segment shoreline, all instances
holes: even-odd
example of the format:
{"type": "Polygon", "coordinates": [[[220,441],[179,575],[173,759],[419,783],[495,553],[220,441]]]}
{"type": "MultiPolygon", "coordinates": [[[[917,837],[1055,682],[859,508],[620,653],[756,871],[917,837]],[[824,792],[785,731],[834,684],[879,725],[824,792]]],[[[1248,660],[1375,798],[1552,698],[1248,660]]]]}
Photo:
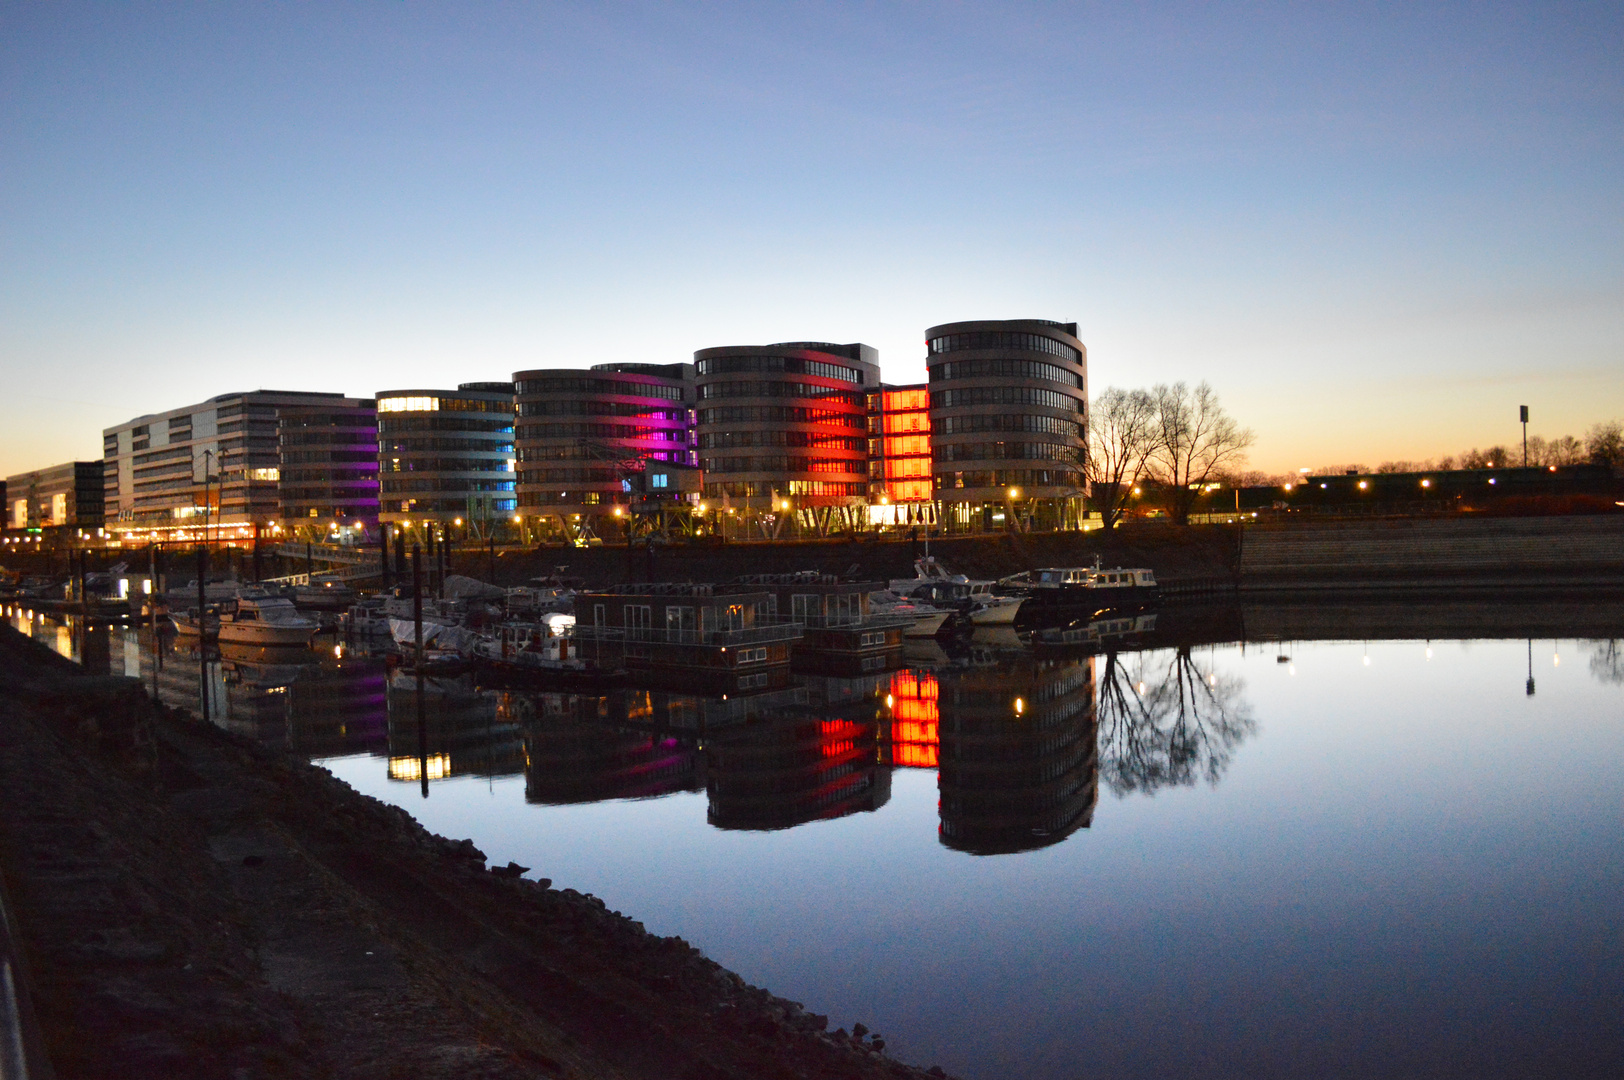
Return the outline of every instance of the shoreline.
{"type": "Polygon", "coordinates": [[[7,627],[0,630],[0,780],[9,794],[0,822],[0,862],[45,1051],[60,1076],[229,1076],[691,1078],[940,1077],[884,1055],[883,1043],[828,1029],[828,1019],[746,983],[679,938],[658,937],[591,896],[491,867],[472,843],[431,835],[404,811],[359,794],[324,769],[153,704],[134,679],[90,675],[7,627]]]}

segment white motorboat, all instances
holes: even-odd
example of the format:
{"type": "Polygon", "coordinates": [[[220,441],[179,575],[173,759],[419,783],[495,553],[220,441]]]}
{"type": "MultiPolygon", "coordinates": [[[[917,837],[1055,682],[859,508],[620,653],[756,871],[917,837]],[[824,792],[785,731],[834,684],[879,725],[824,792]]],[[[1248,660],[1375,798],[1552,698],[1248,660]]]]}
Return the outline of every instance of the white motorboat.
{"type": "Polygon", "coordinates": [[[952,574],[931,556],[926,556],[915,561],[916,575],[915,579],[896,579],[889,583],[893,592],[938,606],[959,610],[971,624],[980,626],[1013,624],[1024,600],[1025,596],[1003,596],[995,592],[996,583],[992,581],[971,579],[961,574],[952,574]]]}
{"type": "Polygon", "coordinates": [[[907,617],[913,620],[903,632],[906,638],[933,638],[953,614],[951,610],[913,601],[900,596],[889,590],[879,590],[869,594],[870,611],[875,615],[890,617],[907,617]]]}
{"type": "Polygon", "coordinates": [[[236,610],[222,615],[218,635],[222,643],[269,646],[280,645],[307,645],[319,628],[319,621],[300,614],[292,601],[281,598],[244,596],[237,601],[236,610]]]}
{"type": "Polygon", "coordinates": [[[576,621],[572,615],[554,614],[537,621],[509,621],[473,637],[471,645],[471,654],[478,659],[538,672],[585,672],[594,666],[579,656],[570,631],[576,621]]]}
{"type": "Polygon", "coordinates": [[[346,625],[349,632],[355,635],[388,635],[390,631],[390,620],[383,597],[368,597],[358,601],[351,606],[346,616],[346,625]]]}
{"type": "MultiPolygon", "coordinates": [[[[256,646],[307,646],[319,628],[318,622],[299,613],[291,601],[283,598],[244,595],[237,600],[235,610],[207,616],[201,621],[201,630],[214,634],[220,643],[256,646]]],[[[170,618],[181,634],[195,635],[200,634],[200,622],[195,611],[171,613],[170,618]]]]}

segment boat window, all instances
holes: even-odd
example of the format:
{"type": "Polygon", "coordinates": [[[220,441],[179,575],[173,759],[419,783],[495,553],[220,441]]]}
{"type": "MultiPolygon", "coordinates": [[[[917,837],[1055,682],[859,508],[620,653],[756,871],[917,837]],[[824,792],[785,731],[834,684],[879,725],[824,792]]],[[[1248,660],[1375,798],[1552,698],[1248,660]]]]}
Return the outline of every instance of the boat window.
{"type": "Polygon", "coordinates": [[[694,606],[684,605],[668,605],[665,610],[667,631],[692,632],[696,629],[696,615],[694,606]]]}

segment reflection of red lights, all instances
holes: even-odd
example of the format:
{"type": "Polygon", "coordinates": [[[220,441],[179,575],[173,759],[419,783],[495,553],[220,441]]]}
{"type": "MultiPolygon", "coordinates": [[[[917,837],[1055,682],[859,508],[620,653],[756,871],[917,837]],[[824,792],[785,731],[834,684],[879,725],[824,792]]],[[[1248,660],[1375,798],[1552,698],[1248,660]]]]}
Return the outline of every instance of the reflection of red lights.
{"type": "Polygon", "coordinates": [[[857,745],[856,740],[863,735],[865,728],[857,723],[849,720],[828,720],[820,722],[820,748],[822,756],[827,759],[836,759],[846,757],[855,753],[857,745]]]}
{"type": "Polygon", "coordinates": [[[895,767],[912,768],[936,768],[939,764],[937,747],[933,745],[925,746],[898,744],[893,746],[893,763],[895,767]]]}
{"type": "Polygon", "coordinates": [[[935,676],[929,673],[903,670],[893,674],[890,684],[892,761],[898,767],[935,768],[938,763],[939,731],[939,686],[935,676]]]}

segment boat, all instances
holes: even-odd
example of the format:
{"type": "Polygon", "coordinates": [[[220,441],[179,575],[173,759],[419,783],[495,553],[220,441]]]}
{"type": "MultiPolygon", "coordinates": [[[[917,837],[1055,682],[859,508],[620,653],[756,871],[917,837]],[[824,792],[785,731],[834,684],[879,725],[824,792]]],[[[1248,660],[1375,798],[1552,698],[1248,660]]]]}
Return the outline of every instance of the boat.
{"type": "Polygon", "coordinates": [[[895,579],[890,582],[891,591],[914,600],[924,600],[940,608],[958,611],[962,618],[975,626],[1006,625],[1013,624],[1026,596],[1001,595],[996,590],[999,583],[989,580],[968,579],[965,575],[949,573],[932,555],[915,560],[916,577],[912,579],[895,579]]]}
{"type": "Polygon", "coordinates": [[[889,589],[873,591],[869,598],[871,610],[878,615],[890,615],[912,619],[904,631],[905,638],[933,638],[942,630],[944,625],[954,614],[952,610],[912,600],[901,596],[889,589]]]}
{"type": "Polygon", "coordinates": [[[181,634],[197,636],[201,630],[217,637],[218,642],[255,646],[307,646],[320,627],[318,622],[300,614],[291,601],[283,598],[259,596],[243,596],[238,599],[234,610],[207,615],[200,622],[197,611],[171,612],[170,620],[181,634]]]}
{"type": "Polygon", "coordinates": [[[1008,590],[1024,594],[1027,599],[1024,621],[1053,623],[1055,616],[1150,604],[1159,597],[1159,589],[1153,570],[1146,568],[1103,568],[1097,557],[1092,567],[1046,568],[1032,570],[1001,579],[999,585],[1008,590]]]}
{"type": "Polygon", "coordinates": [[[482,675],[493,675],[511,680],[528,677],[547,684],[589,682],[625,676],[624,669],[606,670],[590,659],[582,656],[571,632],[575,621],[572,616],[556,613],[538,620],[510,620],[474,635],[469,646],[470,657],[482,675]]]}
{"type": "Polygon", "coordinates": [[[1130,646],[1156,631],[1157,615],[1152,613],[1136,613],[1124,614],[1110,609],[1095,613],[1093,617],[1076,620],[1062,627],[1051,627],[1031,632],[1029,640],[1034,647],[1067,648],[1080,648],[1095,652],[1130,646]]]}
{"type": "Polygon", "coordinates": [[[345,626],[349,634],[360,636],[386,636],[390,634],[390,618],[387,612],[384,597],[374,596],[360,599],[350,607],[345,617],[345,626]]]}

